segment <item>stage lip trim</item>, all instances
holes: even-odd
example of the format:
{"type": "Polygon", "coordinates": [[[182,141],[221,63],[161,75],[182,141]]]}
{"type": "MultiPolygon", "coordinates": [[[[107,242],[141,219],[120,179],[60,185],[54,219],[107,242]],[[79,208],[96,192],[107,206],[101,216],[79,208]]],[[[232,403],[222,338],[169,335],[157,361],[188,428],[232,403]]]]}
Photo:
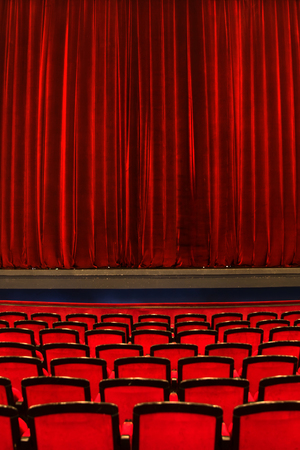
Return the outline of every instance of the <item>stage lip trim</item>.
{"type": "Polygon", "coordinates": [[[237,288],[300,287],[300,267],[282,268],[230,268],[172,269],[125,269],[121,268],[113,269],[40,269],[0,269],[0,289],[195,289],[210,288],[214,289],[237,288]]]}

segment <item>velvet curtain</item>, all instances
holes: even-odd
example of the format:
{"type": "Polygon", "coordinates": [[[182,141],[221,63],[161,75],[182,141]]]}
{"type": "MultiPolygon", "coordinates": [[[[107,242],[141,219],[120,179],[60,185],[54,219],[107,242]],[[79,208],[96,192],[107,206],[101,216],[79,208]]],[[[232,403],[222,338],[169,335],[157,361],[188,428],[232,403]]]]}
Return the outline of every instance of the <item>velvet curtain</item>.
{"type": "Polygon", "coordinates": [[[287,266],[300,264],[300,36],[299,32],[300,4],[299,0],[1,0],[0,5],[0,252],[2,268],[181,267],[265,266],[287,266]]]}

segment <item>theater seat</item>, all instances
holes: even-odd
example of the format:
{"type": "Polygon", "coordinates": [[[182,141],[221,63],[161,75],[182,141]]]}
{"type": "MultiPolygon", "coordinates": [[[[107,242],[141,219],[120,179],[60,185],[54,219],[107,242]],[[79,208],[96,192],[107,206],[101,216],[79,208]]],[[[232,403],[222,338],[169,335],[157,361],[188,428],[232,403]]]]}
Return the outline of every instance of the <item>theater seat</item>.
{"type": "Polygon", "coordinates": [[[300,401],[300,375],[287,375],[285,376],[278,376],[261,379],[259,385],[258,401],[285,401],[289,400],[300,401]]]}
{"type": "Polygon", "coordinates": [[[233,377],[234,363],[233,358],[220,356],[203,356],[201,355],[193,357],[183,358],[178,361],[178,383],[184,380],[208,377],[217,377],[224,378],[233,377]]]}
{"type": "Polygon", "coordinates": [[[4,405],[0,405],[0,429],[1,437],[0,443],[1,449],[6,450],[15,450],[20,448],[20,432],[18,420],[18,411],[15,407],[11,406],[4,405]]]}
{"type": "Polygon", "coordinates": [[[216,406],[194,403],[172,402],[163,402],[159,403],[146,403],[135,406],[133,416],[133,431],[132,450],[164,450],[168,449],[177,450],[181,450],[185,449],[192,450],[207,449],[211,450],[219,448],[221,443],[222,409],[216,406]]]}
{"type": "Polygon", "coordinates": [[[168,359],[164,358],[141,356],[135,357],[121,358],[116,360],[114,365],[115,373],[115,378],[149,378],[166,380],[171,384],[171,379],[170,362],[168,359]]]}

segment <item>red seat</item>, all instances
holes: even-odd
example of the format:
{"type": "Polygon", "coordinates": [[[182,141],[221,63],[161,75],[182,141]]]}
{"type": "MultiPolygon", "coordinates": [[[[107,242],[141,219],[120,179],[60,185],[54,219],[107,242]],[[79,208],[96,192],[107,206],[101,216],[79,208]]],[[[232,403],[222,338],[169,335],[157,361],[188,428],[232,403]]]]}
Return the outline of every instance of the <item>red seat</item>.
{"type": "Polygon", "coordinates": [[[264,320],[257,322],[256,327],[262,329],[264,333],[263,338],[263,342],[267,342],[272,339],[270,339],[270,331],[275,328],[278,327],[284,327],[289,326],[289,321],[281,319],[274,319],[272,320],[264,320]]]}
{"type": "Polygon", "coordinates": [[[233,329],[229,329],[224,332],[224,342],[233,343],[246,343],[252,345],[252,355],[256,354],[258,350],[258,344],[262,343],[263,335],[263,330],[258,328],[235,328],[233,329]]]}
{"type": "Polygon", "coordinates": [[[0,380],[0,405],[9,405],[14,406],[14,402],[11,382],[9,378],[3,377],[1,375],[0,380]]]}
{"type": "Polygon", "coordinates": [[[179,314],[175,315],[174,320],[175,320],[175,324],[187,321],[207,321],[207,317],[205,314],[191,313],[186,313],[184,314],[179,314]]]}
{"type": "Polygon", "coordinates": [[[87,379],[90,383],[91,399],[95,400],[99,391],[99,382],[103,379],[107,379],[107,368],[106,361],[100,359],[84,357],[72,358],[63,358],[52,360],[50,364],[51,371],[51,375],[58,376],[71,377],[87,379]]]}
{"type": "Polygon", "coordinates": [[[162,402],[160,403],[146,403],[135,406],[133,418],[133,439],[132,450],[164,450],[168,449],[177,450],[188,449],[188,450],[211,449],[215,449],[219,448],[221,441],[222,412],[221,407],[195,403],[171,402],[162,402]]]}
{"type": "Polygon", "coordinates": [[[133,356],[143,356],[143,347],[139,345],[130,344],[124,343],[118,344],[112,344],[100,345],[96,347],[96,358],[104,359],[107,363],[107,367],[110,371],[114,371],[114,363],[116,359],[121,358],[133,356]]]}
{"type": "Polygon", "coordinates": [[[93,325],[93,329],[96,330],[100,329],[104,329],[119,330],[124,332],[125,334],[125,338],[126,344],[129,340],[129,335],[130,337],[129,330],[129,326],[127,323],[115,322],[98,322],[93,325]]]}
{"type": "Polygon", "coordinates": [[[116,322],[127,323],[129,326],[129,332],[130,336],[131,336],[133,321],[133,316],[130,314],[116,313],[114,313],[109,314],[105,314],[101,315],[101,322],[116,322]]]}
{"type": "Polygon", "coordinates": [[[250,324],[250,322],[249,321],[237,320],[239,321],[235,320],[233,321],[229,321],[221,322],[216,324],[215,328],[218,334],[218,341],[223,343],[224,339],[224,332],[227,330],[237,328],[249,328],[250,324]]]}
{"type": "Polygon", "coordinates": [[[0,329],[0,342],[9,342],[24,343],[32,345],[35,345],[34,333],[32,330],[26,329],[6,328],[2,328],[4,329],[0,329]]]}
{"type": "Polygon", "coordinates": [[[300,341],[300,327],[294,326],[288,326],[280,328],[282,327],[275,328],[270,331],[270,341],[295,340],[296,340],[300,341]]]}
{"type": "Polygon", "coordinates": [[[150,357],[142,356],[137,357],[133,357],[121,358],[116,360],[114,365],[115,373],[115,378],[147,378],[167,380],[170,384],[171,378],[170,365],[170,361],[165,358],[150,357]]]}
{"type": "Polygon", "coordinates": [[[215,344],[211,344],[206,346],[205,353],[206,355],[215,356],[225,356],[230,357],[234,359],[234,367],[236,371],[236,375],[240,376],[242,371],[242,366],[244,358],[251,356],[252,348],[250,344],[236,343],[219,343],[215,344]]]}
{"type": "Polygon", "coordinates": [[[88,346],[83,344],[71,343],[49,343],[51,344],[46,344],[42,346],[42,351],[48,372],[50,373],[51,369],[50,368],[50,362],[54,359],[58,358],[75,357],[90,357],[90,351],[88,346]]]}
{"type": "Polygon", "coordinates": [[[61,321],[61,315],[57,313],[41,312],[37,312],[39,313],[35,313],[31,314],[31,319],[34,320],[39,320],[44,321],[48,323],[49,328],[51,328],[53,323],[56,322],[61,321]]]}
{"type": "Polygon", "coordinates": [[[295,356],[299,361],[300,347],[300,342],[298,341],[271,341],[269,342],[263,343],[259,345],[258,350],[258,355],[284,355],[295,356]]]}
{"type": "Polygon", "coordinates": [[[93,324],[97,322],[98,320],[97,316],[95,314],[83,313],[74,313],[70,314],[67,314],[66,317],[66,321],[69,321],[74,322],[74,321],[86,323],[88,325],[88,329],[91,330],[93,328],[93,324]]]}
{"type": "Polygon", "coordinates": [[[243,319],[243,315],[242,313],[238,313],[232,312],[230,313],[221,313],[213,314],[211,317],[211,328],[215,330],[216,324],[223,322],[228,321],[244,320],[243,319]]]}
{"type": "Polygon", "coordinates": [[[107,344],[125,343],[126,339],[125,333],[124,331],[108,329],[98,329],[96,330],[90,330],[85,333],[85,343],[90,347],[90,353],[91,357],[95,357],[96,352],[95,350],[97,346],[107,344]]]}
{"type": "Polygon", "coordinates": [[[213,377],[224,378],[233,377],[234,363],[233,358],[217,356],[204,356],[199,356],[191,357],[187,358],[183,358],[178,361],[178,383],[184,380],[208,377],[213,377]]]}
{"type": "Polygon", "coordinates": [[[23,406],[26,411],[29,407],[40,404],[59,402],[84,401],[91,401],[90,386],[89,381],[85,379],[66,377],[57,377],[53,376],[51,377],[40,377],[24,378],[21,383],[23,399],[24,399],[23,406]]]}
{"type": "Polygon", "coordinates": [[[34,345],[15,342],[0,342],[0,356],[20,356],[37,357],[36,348],[34,345]]]}
{"type": "Polygon", "coordinates": [[[104,403],[100,406],[99,403],[83,402],[69,402],[65,403],[55,403],[30,407],[28,415],[32,438],[32,446],[33,450],[49,449],[58,450],[74,449],[94,450],[98,449],[105,450],[119,450],[120,440],[118,410],[116,405],[104,403]]]}
{"type": "Polygon", "coordinates": [[[259,385],[258,401],[300,401],[300,375],[288,375],[286,376],[278,376],[261,379],[259,385]]]}
{"type": "Polygon", "coordinates": [[[133,331],[140,330],[145,330],[152,329],[159,330],[170,331],[170,327],[169,327],[168,323],[164,322],[157,322],[154,321],[150,322],[138,322],[133,324],[133,328],[132,329],[133,331]]]}
{"type": "Polygon", "coordinates": [[[172,339],[172,333],[169,331],[157,330],[153,330],[140,330],[132,331],[132,343],[134,344],[141,345],[143,348],[144,355],[150,355],[150,349],[152,345],[171,343],[172,339]]]}
{"type": "Polygon", "coordinates": [[[77,330],[53,328],[52,329],[48,329],[40,330],[39,334],[40,336],[40,341],[41,345],[43,345],[53,343],[73,343],[71,342],[80,344],[79,333],[77,330]]]}
{"type": "Polygon", "coordinates": [[[198,352],[198,346],[191,344],[170,343],[166,344],[160,344],[151,346],[150,351],[150,356],[167,358],[170,362],[171,366],[171,376],[177,380],[178,376],[177,370],[178,366],[178,360],[182,358],[188,357],[197,356],[198,352]]]}
{"type": "Polygon", "coordinates": [[[4,450],[14,450],[20,448],[20,434],[18,420],[18,411],[15,407],[6,405],[0,405],[0,419],[1,441],[1,448],[4,450]]]}
{"type": "Polygon", "coordinates": [[[85,333],[88,329],[88,325],[84,322],[70,321],[59,321],[61,322],[57,322],[53,323],[53,329],[62,329],[62,328],[66,329],[77,330],[79,334],[79,339],[82,344],[85,342],[85,333]]]}
{"type": "Polygon", "coordinates": [[[248,379],[249,383],[249,390],[255,400],[257,397],[257,393],[260,380],[263,378],[279,375],[292,375],[296,374],[297,366],[298,359],[291,356],[269,355],[262,355],[258,356],[254,356],[244,359],[243,364],[242,378],[248,379]]]}
{"type": "Polygon", "coordinates": [[[210,329],[210,323],[205,321],[185,321],[183,322],[175,323],[174,329],[175,339],[177,338],[177,334],[182,331],[193,330],[199,329],[202,330],[206,330],[210,329]]]}
{"type": "Polygon", "coordinates": [[[247,320],[250,321],[250,327],[256,327],[257,322],[264,320],[272,319],[276,319],[278,318],[278,314],[274,312],[268,311],[260,311],[256,312],[253,312],[248,314],[247,316],[247,320]]]}
{"type": "Polygon", "coordinates": [[[151,321],[164,322],[168,324],[170,328],[171,324],[171,321],[170,316],[163,314],[143,314],[138,316],[138,322],[147,322],[151,321]]]}
{"type": "Polygon", "coordinates": [[[5,320],[0,320],[0,328],[8,328],[9,326],[9,322],[5,320]]]}
{"type": "Polygon", "coordinates": [[[197,379],[182,381],[179,386],[179,397],[180,401],[211,404],[220,406],[223,411],[223,421],[225,426],[223,426],[223,434],[226,436],[230,435],[232,423],[233,411],[235,407],[248,402],[249,382],[246,380],[234,378],[206,378],[202,379],[197,379]]]}
{"type": "MultiPolygon", "coordinates": [[[[156,402],[167,401],[169,398],[169,385],[167,381],[154,379],[128,378],[121,378],[117,379],[110,379],[101,381],[99,386],[101,402],[106,402],[118,405],[120,424],[121,429],[125,421],[132,421],[133,417],[133,409],[136,404],[147,402],[156,402]]],[[[128,427],[123,431],[128,432],[128,427]]]]}
{"type": "Polygon", "coordinates": [[[297,311],[288,311],[281,314],[281,318],[289,321],[291,325],[294,325],[294,322],[299,319],[300,319],[300,312],[299,310],[297,311]]]}
{"type": "Polygon", "coordinates": [[[27,320],[28,318],[28,317],[27,313],[23,312],[5,311],[4,312],[0,312],[0,319],[2,319],[9,322],[9,327],[13,328],[14,326],[14,322],[18,320],[27,320]]]}
{"type": "Polygon", "coordinates": [[[295,450],[299,448],[300,402],[257,402],[251,404],[238,406],[234,411],[233,421],[232,442],[232,450],[237,450],[241,449],[246,450],[266,450],[270,449],[277,450],[281,450],[286,449],[295,450]]]}
{"type": "Polygon", "coordinates": [[[40,345],[39,335],[39,331],[48,328],[48,323],[43,321],[29,320],[17,320],[19,321],[15,321],[14,326],[15,328],[28,329],[33,331],[34,333],[34,337],[36,345],[40,345]]]}
{"type": "Polygon", "coordinates": [[[198,354],[204,355],[206,345],[216,343],[217,341],[217,331],[213,330],[188,330],[186,331],[182,331],[177,334],[176,339],[177,343],[184,343],[197,345],[198,349],[198,354]]]}

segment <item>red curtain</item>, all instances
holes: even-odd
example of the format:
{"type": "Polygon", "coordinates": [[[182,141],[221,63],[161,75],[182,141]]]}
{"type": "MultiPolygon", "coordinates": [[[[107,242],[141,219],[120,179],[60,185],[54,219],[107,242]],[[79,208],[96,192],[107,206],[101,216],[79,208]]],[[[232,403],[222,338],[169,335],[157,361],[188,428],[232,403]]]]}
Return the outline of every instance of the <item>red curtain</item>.
{"type": "Polygon", "coordinates": [[[171,267],[274,266],[298,265],[300,261],[300,35],[300,2],[296,0],[0,0],[0,125],[1,167],[0,216],[1,268],[7,268],[171,267]]]}

